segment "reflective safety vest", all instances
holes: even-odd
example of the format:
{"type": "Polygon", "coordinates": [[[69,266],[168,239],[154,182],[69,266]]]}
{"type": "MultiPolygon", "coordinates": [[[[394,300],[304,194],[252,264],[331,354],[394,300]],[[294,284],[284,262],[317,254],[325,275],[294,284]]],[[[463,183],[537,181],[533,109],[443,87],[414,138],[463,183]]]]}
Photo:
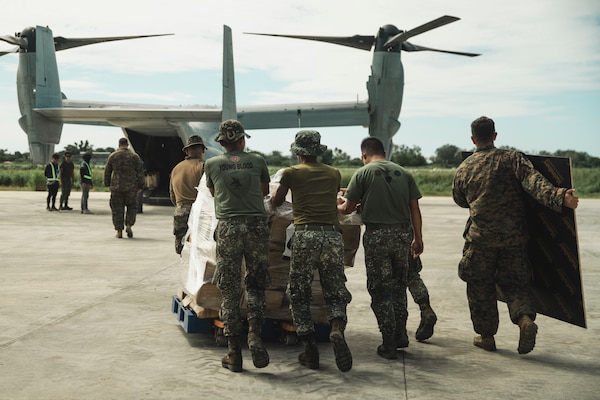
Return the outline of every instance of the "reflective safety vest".
{"type": "Polygon", "coordinates": [[[56,166],[51,162],[49,165],[52,172],[52,177],[47,177],[47,182],[49,183],[54,182],[58,182],[59,180],[59,168],[57,164],[56,166]]]}
{"type": "Polygon", "coordinates": [[[88,171],[88,174],[82,176],[86,179],[92,180],[93,174],[91,169],[89,165],[86,161],[83,161],[88,171]]]}

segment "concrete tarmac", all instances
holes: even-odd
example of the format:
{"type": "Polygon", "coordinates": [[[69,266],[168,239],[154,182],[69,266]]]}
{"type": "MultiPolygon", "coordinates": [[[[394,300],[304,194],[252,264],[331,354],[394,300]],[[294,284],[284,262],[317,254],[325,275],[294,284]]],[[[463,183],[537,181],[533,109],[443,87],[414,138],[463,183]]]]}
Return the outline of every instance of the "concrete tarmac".
{"type": "Polygon", "coordinates": [[[210,334],[186,334],[171,310],[171,299],[180,287],[179,275],[184,267],[173,250],[172,207],[144,205],[144,213],[138,216],[133,239],[115,239],[107,193],[91,192],[89,202],[93,215],[79,214],[80,192],[74,192],[71,199],[72,212],[46,212],[44,192],[0,192],[0,395],[0,399],[162,399],[220,398],[225,399],[551,399],[600,399],[600,200],[582,199],[576,212],[588,329],[584,329],[540,315],[537,320],[539,332],[535,349],[528,355],[517,354],[518,328],[510,322],[505,304],[499,302],[500,328],[495,340],[499,351],[488,353],[472,345],[473,334],[463,282],[456,276],[463,243],[461,236],[468,212],[455,206],[451,198],[426,197],[420,201],[424,222],[423,278],[430,292],[432,305],[439,318],[432,338],[422,344],[413,338],[419,322],[419,308],[410,301],[408,327],[411,343],[396,360],[384,360],[375,353],[381,341],[366,288],[363,252],[359,250],[355,266],[347,269],[348,286],[354,298],[348,308],[349,321],[346,336],[355,361],[351,372],[338,372],[330,343],[320,342],[321,369],[311,371],[296,362],[302,346],[288,346],[275,341],[267,343],[271,362],[265,369],[254,368],[248,348],[243,349],[244,373],[233,373],[220,366],[226,348],[216,346],[210,334]]]}

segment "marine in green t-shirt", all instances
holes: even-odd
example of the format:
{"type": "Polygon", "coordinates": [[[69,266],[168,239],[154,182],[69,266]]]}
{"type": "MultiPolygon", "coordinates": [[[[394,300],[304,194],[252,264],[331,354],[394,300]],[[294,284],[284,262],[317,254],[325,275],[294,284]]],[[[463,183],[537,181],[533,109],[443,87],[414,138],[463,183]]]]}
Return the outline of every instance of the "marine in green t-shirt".
{"type": "Polygon", "coordinates": [[[284,201],[288,191],[292,190],[292,201],[295,229],[291,242],[291,258],[288,291],[290,298],[290,305],[298,337],[304,345],[304,352],[299,355],[299,363],[311,369],[319,369],[319,354],[314,335],[314,325],[310,308],[314,270],[318,270],[331,326],[330,340],[333,344],[336,363],[339,370],[346,372],[352,368],[352,356],[344,335],[347,319],[346,308],[352,297],[345,285],[346,279],[344,271],[343,256],[344,247],[337,210],[337,196],[340,186],[341,176],[338,170],[317,161],[317,156],[323,153],[328,147],[320,144],[320,134],[316,131],[298,131],[290,150],[298,157],[299,165],[284,170],[279,187],[272,201],[274,207],[280,206],[284,201]]]}
{"type": "Polygon", "coordinates": [[[225,154],[206,160],[204,168],[207,185],[215,200],[215,208],[218,221],[216,232],[216,281],[223,298],[220,312],[224,325],[223,331],[228,341],[228,352],[222,360],[222,366],[234,372],[242,372],[242,359],[240,337],[242,330],[242,321],[240,308],[242,291],[241,278],[242,259],[245,261],[245,285],[248,314],[248,330],[247,343],[252,355],[253,363],[256,368],[266,367],[269,363],[269,355],[263,344],[261,335],[265,312],[265,290],[270,281],[268,271],[269,231],[263,199],[268,193],[269,175],[265,160],[259,155],[245,152],[245,138],[249,138],[240,122],[235,120],[226,120],[219,125],[219,133],[215,140],[225,148],[225,154]]]}

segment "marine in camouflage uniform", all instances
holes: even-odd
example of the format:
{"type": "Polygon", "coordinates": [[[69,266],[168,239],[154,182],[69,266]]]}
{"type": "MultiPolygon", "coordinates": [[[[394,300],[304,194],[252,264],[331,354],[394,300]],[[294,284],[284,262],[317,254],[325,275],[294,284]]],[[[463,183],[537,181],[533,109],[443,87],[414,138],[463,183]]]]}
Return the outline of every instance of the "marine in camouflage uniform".
{"type": "Polygon", "coordinates": [[[555,187],[540,173],[522,153],[511,150],[498,149],[494,145],[496,134],[493,120],[481,116],[471,124],[472,140],[477,150],[462,162],[455,174],[453,186],[453,198],[457,205],[469,209],[470,214],[464,233],[465,242],[462,258],[458,267],[459,276],[467,285],[467,296],[474,329],[479,335],[474,338],[474,345],[488,351],[496,350],[494,336],[497,331],[499,322],[497,305],[496,286],[503,292],[512,322],[518,325],[520,330],[518,353],[524,354],[533,350],[538,327],[534,322],[536,316],[530,288],[531,272],[527,258],[526,247],[529,236],[527,229],[526,212],[523,196],[523,190],[540,203],[560,213],[563,207],[576,208],[578,201],[573,189],[555,187]]]}
{"type": "Polygon", "coordinates": [[[352,356],[345,339],[344,333],[347,322],[346,308],[352,297],[345,284],[346,280],[343,258],[344,247],[336,204],[341,178],[340,172],[333,167],[317,162],[317,156],[323,153],[327,147],[320,144],[320,134],[315,131],[301,131],[296,134],[291,150],[298,158],[301,164],[285,169],[280,180],[280,185],[272,201],[274,207],[280,206],[291,188],[295,232],[291,241],[291,257],[289,282],[287,291],[290,299],[290,307],[298,336],[304,345],[304,352],[299,355],[299,363],[313,369],[319,368],[319,355],[314,335],[314,325],[310,309],[314,271],[318,270],[331,328],[330,340],[333,344],[337,368],[343,372],[349,371],[352,366],[352,356]]]}
{"type": "Polygon", "coordinates": [[[125,137],[119,140],[119,148],[108,157],[104,173],[104,185],[110,188],[111,194],[110,201],[110,205],[112,213],[112,219],[117,238],[122,238],[122,230],[125,228],[129,238],[133,237],[132,226],[135,225],[138,206],[138,192],[142,190],[144,185],[144,176],[141,158],[134,152],[129,150],[129,142],[125,137]]]}
{"type": "Polygon", "coordinates": [[[338,207],[342,213],[351,213],[360,204],[361,216],[366,228],[363,239],[368,290],[371,296],[371,307],[377,319],[383,342],[377,349],[377,354],[384,358],[397,359],[397,349],[409,346],[406,329],[407,309],[407,293],[409,258],[419,256],[423,250],[421,215],[418,202],[421,194],[411,174],[399,165],[386,160],[383,144],[377,138],[369,137],[361,143],[362,158],[364,166],[355,171],[348,185],[345,195],[346,200],[338,207]]]}
{"type": "Polygon", "coordinates": [[[175,207],[173,227],[173,233],[175,236],[175,252],[180,255],[184,245],[183,240],[188,229],[188,221],[192,206],[197,196],[197,188],[203,173],[203,163],[202,158],[206,149],[201,137],[197,135],[193,135],[188,138],[186,145],[182,149],[186,154],[186,158],[175,166],[171,172],[169,188],[170,200],[175,207]]]}
{"type": "Polygon", "coordinates": [[[269,231],[263,198],[268,192],[268,184],[270,179],[266,162],[260,155],[244,152],[246,134],[241,123],[235,120],[226,120],[219,126],[219,133],[215,140],[225,148],[225,153],[206,160],[204,167],[207,186],[215,199],[215,211],[218,222],[216,230],[216,239],[217,263],[216,267],[217,285],[221,292],[223,299],[220,313],[224,323],[224,334],[228,340],[228,353],[222,360],[222,366],[234,372],[242,372],[242,359],[240,339],[242,324],[240,305],[242,292],[241,281],[242,258],[245,262],[245,273],[244,280],[247,296],[249,329],[248,336],[248,346],[252,355],[254,366],[258,368],[266,367],[269,363],[269,356],[263,344],[261,335],[266,305],[264,292],[270,281],[268,270],[269,231]]]}

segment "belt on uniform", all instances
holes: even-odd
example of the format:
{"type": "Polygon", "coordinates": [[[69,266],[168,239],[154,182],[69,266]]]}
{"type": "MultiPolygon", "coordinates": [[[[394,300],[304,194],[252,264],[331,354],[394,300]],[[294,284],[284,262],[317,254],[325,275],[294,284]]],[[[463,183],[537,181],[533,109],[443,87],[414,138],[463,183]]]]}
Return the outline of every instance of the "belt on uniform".
{"type": "Polygon", "coordinates": [[[300,225],[295,225],[295,230],[296,232],[301,231],[330,231],[341,232],[341,229],[339,225],[323,224],[325,225],[319,224],[298,224],[300,225]]]}
{"type": "Polygon", "coordinates": [[[411,227],[411,223],[407,222],[403,222],[405,223],[394,224],[390,224],[370,223],[365,223],[366,227],[367,230],[371,230],[392,229],[410,229],[411,227]]]}

